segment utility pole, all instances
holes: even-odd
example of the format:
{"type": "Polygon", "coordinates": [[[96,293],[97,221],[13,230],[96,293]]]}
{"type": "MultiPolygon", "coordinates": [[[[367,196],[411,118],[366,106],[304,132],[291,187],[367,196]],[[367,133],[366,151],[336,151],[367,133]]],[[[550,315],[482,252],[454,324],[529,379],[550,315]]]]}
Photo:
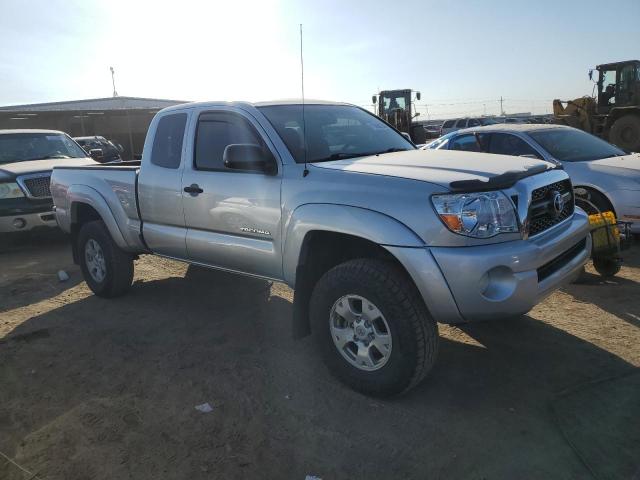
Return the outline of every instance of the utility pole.
{"type": "Polygon", "coordinates": [[[113,97],[117,97],[118,95],[115,85],[115,75],[114,68],[112,67],[110,67],[111,74],[112,78],[113,90],[113,97]]]}
{"type": "Polygon", "coordinates": [[[503,107],[503,98],[501,95],[500,100],[500,106],[501,116],[505,116],[505,113],[503,107]]]}

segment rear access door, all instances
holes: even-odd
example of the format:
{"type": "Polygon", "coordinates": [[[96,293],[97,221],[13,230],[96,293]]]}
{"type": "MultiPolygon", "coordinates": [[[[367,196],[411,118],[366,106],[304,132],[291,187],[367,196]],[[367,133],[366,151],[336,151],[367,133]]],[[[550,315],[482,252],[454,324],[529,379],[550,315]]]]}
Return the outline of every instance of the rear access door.
{"type": "Polygon", "coordinates": [[[187,130],[189,115],[188,111],[170,111],[159,117],[156,117],[150,126],[144,149],[145,154],[138,180],[138,200],[143,226],[143,237],[148,247],[155,253],[181,259],[186,258],[186,231],[182,198],[182,185],[181,180],[184,164],[185,133],[187,130]]]}

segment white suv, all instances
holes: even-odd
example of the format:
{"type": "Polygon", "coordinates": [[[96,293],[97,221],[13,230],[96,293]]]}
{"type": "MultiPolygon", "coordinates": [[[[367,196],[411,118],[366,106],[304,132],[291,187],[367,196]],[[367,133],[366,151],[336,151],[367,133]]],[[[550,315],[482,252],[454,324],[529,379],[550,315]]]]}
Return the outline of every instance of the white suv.
{"type": "Polygon", "coordinates": [[[440,136],[462,129],[467,128],[483,126],[496,124],[500,122],[490,117],[480,117],[476,118],[463,118],[446,120],[443,124],[440,131],[440,136]]]}

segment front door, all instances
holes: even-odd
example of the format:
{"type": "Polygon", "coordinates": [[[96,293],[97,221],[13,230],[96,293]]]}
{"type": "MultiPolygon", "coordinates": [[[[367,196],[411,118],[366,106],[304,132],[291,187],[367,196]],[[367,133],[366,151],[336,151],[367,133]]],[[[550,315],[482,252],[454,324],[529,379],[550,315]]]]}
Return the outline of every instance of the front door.
{"type": "Polygon", "coordinates": [[[223,153],[229,144],[254,144],[275,151],[265,138],[255,120],[236,111],[228,109],[202,112],[197,119],[196,133],[191,150],[193,154],[185,167],[182,181],[183,191],[182,195],[187,229],[186,245],[188,258],[193,261],[211,266],[278,279],[282,278],[280,192],[282,168],[274,175],[257,172],[228,169],[223,162],[223,153]]]}
{"type": "Polygon", "coordinates": [[[636,97],[638,88],[638,75],[636,71],[637,66],[633,63],[623,65],[620,69],[620,72],[618,76],[618,82],[616,98],[616,106],[631,106],[640,104],[640,99],[636,97]]]}

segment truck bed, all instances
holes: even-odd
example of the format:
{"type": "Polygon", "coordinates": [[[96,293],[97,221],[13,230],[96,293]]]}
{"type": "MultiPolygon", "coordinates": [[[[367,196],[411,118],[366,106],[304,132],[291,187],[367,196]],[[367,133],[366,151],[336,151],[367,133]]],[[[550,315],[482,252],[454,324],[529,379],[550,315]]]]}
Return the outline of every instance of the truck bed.
{"type": "Polygon", "coordinates": [[[56,218],[61,229],[70,233],[72,218],[77,215],[76,204],[88,204],[100,214],[119,246],[125,250],[136,253],[144,251],[145,247],[140,234],[141,226],[137,200],[137,183],[140,161],[133,161],[107,164],[101,164],[78,167],[54,167],[51,179],[51,190],[56,213],[56,218]]]}

